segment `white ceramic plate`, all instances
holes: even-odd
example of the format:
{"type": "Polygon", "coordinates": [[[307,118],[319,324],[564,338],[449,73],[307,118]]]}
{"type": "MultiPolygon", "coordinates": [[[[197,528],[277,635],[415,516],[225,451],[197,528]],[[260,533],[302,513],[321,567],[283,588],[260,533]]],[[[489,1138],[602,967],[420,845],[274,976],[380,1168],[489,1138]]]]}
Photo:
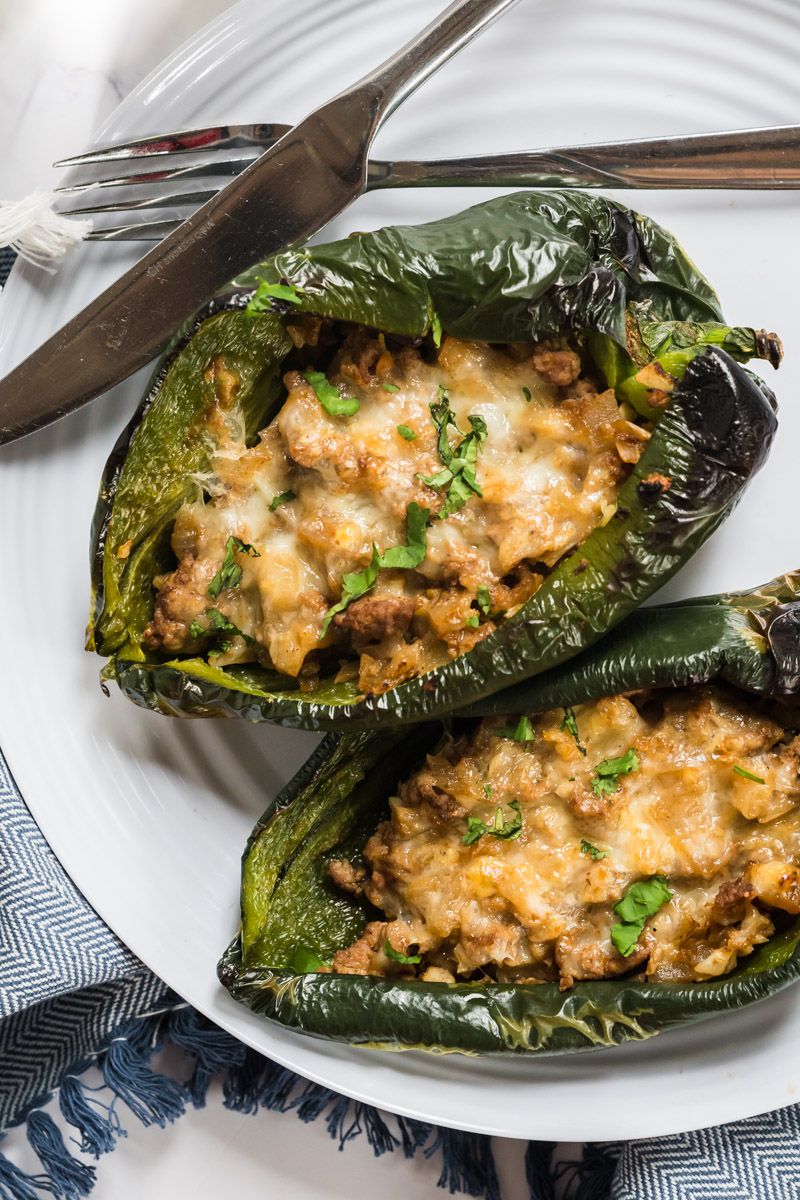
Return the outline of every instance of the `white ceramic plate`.
{"type": "MultiPolygon", "coordinates": [[[[68,420],[4,451],[0,460],[0,536],[4,550],[3,614],[0,623],[0,741],[31,809],[62,862],[101,916],[159,975],[220,1025],[305,1076],[390,1110],[445,1124],[499,1135],[573,1140],[643,1137],[727,1121],[790,1103],[800,1083],[800,987],[746,1011],[622,1049],[554,1059],[480,1060],[354,1050],[291,1034],[239,1008],[217,985],[214,964],[236,927],[239,859],[247,834],[266,802],[310,751],[315,736],[235,723],[178,722],[139,711],[116,693],[107,701],[98,689],[98,662],[81,649],[88,598],[88,532],[102,463],[145,384],[141,375],[68,420]]],[[[441,155],[794,121],[800,117],[800,15],[793,0],[673,0],[669,6],[635,0],[524,0],[397,112],[380,137],[381,156],[441,155]]],[[[348,83],[427,21],[439,5],[427,0],[375,0],[366,15],[360,0],[245,0],[170,58],[127,99],[97,136],[100,141],[218,120],[292,120],[348,83]]],[[[627,199],[672,228],[719,287],[730,320],[779,329],[789,348],[777,385],[783,402],[781,432],[768,466],[728,524],[666,590],[672,597],[756,584],[800,563],[794,518],[800,424],[795,290],[800,266],[795,195],[629,193],[627,199]]],[[[132,261],[130,247],[85,247],[52,279],[18,265],[0,303],[0,374],[4,373],[132,261]]],[[[474,191],[422,191],[366,196],[328,232],[333,236],[390,222],[428,220],[488,196],[474,191]]]]}

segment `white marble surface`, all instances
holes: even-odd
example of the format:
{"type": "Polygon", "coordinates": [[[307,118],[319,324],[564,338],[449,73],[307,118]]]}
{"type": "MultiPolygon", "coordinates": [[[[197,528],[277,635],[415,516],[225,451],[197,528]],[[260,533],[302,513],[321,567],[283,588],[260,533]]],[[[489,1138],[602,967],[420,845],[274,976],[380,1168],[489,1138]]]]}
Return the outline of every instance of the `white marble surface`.
{"type": "MultiPolygon", "coordinates": [[[[230,7],[230,0],[75,0],[28,0],[24,3],[7,2],[0,5],[0,113],[0,200],[18,199],[37,187],[55,185],[54,160],[81,150],[97,126],[132,87],[166,55],[208,21],[230,7]]],[[[438,1162],[406,1162],[396,1155],[376,1161],[365,1143],[356,1141],[340,1154],[320,1123],[305,1126],[292,1115],[262,1114],[255,1118],[227,1112],[213,1094],[208,1107],[165,1130],[142,1129],[133,1118],[125,1122],[129,1134],[112,1154],[101,1160],[92,1200],[174,1200],[179,1197],[207,1200],[225,1193],[283,1195],[293,1200],[344,1199],[373,1187],[386,1200],[419,1200],[445,1194],[436,1189],[438,1162]]],[[[520,1143],[502,1142],[496,1147],[505,1200],[527,1200],[520,1143]]],[[[40,1169],[21,1132],[13,1130],[3,1143],[3,1152],[30,1171],[40,1169]]]]}

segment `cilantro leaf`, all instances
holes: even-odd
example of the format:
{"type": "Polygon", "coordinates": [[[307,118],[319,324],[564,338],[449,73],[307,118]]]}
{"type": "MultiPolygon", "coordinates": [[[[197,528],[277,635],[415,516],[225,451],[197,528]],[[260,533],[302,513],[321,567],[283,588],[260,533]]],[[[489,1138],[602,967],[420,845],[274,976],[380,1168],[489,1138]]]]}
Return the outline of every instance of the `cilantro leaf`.
{"type": "MultiPolygon", "coordinates": [[[[467,417],[472,430],[472,434],[477,440],[481,445],[488,435],[488,427],[485,420],[480,415],[474,414],[467,417]]],[[[472,460],[474,462],[477,457],[477,451],[478,447],[476,445],[475,454],[472,460]]]]}
{"type": "Polygon", "coordinates": [[[489,831],[488,827],[478,818],[471,816],[467,816],[467,831],[462,838],[462,843],[466,845],[471,845],[489,831]]]}
{"type": "Polygon", "coordinates": [[[493,736],[512,740],[522,743],[532,742],[535,738],[535,732],[529,718],[523,714],[515,726],[504,726],[493,731],[493,736]]]}
{"type": "Polygon", "coordinates": [[[508,806],[514,814],[510,820],[506,821],[501,807],[497,808],[492,822],[487,824],[480,819],[472,816],[467,816],[467,831],[462,838],[462,844],[471,845],[478,841],[482,836],[487,835],[503,840],[516,840],[522,833],[522,815],[519,801],[513,799],[508,806]]]}
{"type": "Polygon", "coordinates": [[[575,715],[571,707],[565,707],[564,712],[564,716],[559,729],[569,732],[575,741],[577,747],[582,755],[586,755],[587,751],[580,738],[575,715]]]}
{"type": "Polygon", "coordinates": [[[226,550],[222,565],[209,584],[207,589],[209,596],[215,599],[222,590],[239,586],[242,576],[242,568],[235,560],[237,554],[244,553],[252,557],[260,557],[260,553],[251,545],[234,536],[229,536],[226,545],[226,550]]]}
{"type": "Polygon", "coordinates": [[[738,764],[733,766],[733,772],[745,779],[762,785],[766,783],[765,779],[752,773],[738,764]]]}
{"type": "Polygon", "coordinates": [[[477,628],[481,622],[477,613],[474,613],[467,617],[465,624],[469,627],[473,628],[477,628]]]}
{"type": "Polygon", "coordinates": [[[389,959],[402,964],[411,965],[417,964],[421,962],[421,955],[406,955],[394,949],[388,939],[384,941],[384,952],[389,959]]]}
{"type": "Polygon", "coordinates": [[[216,608],[210,608],[205,612],[211,623],[211,628],[218,633],[225,633],[241,637],[249,644],[254,644],[255,639],[241,630],[216,608]]]}
{"type": "Polygon", "coordinates": [[[614,906],[614,912],[620,917],[620,921],[611,926],[610,937],[614,946],[623,957],[628,957],[635,949],[647,919],[657,913],[672,897],[666,878],[659,875],[635,882],[629,887],[621,898],[614,906]]]}
{"type": "MultiPolygon", "coordinates": [[[[208,625],[204,625],[198,620],[192,621],[189,631],[192,638],[200,638],[210,635],[227,634],[242,637],[247,644],[255,644],[255,639],[241,630],[233,623],[219,610],[213,607],[207,609],[205,615],[208,620],[208,625]]],[[[231,643],[226,640],[219,640],[215,648],[214,653],[226,652],[232,648],[231,643]]]]}
{"type": "Polygon", "coordinates": [[[222,612],[215,608],[210,608],[205,612],[210,622],[211,628],[218,632],[239,632],[236,626],[228,620],[222,612]]]}
{"type": "Polygon", "coordinates": [[[476,596],[476,600],[481,613],[485,616],[489,616],[492,611],[492,600],[488,588],[482,586],[477,589],[476,596]]]}
{"type": "Polygon", "coordinates": [[[620,777],[637,771],[640,765],[637,753],[634,748],[630,748],[624,755],[614,758],[604,760],[595,766],[595,776],[591,782],[592,789],[597,796],[612,794],[619,790],[620,784],[620,777]]]}
{"type": "Polygon", "coordinates": [[[454,456],[447,434],[448,427],[452,426],[457,432],[461,433],[457,425],[454,412],[450,409],[446,388],[439,384],[437,391],[437,402],[431,402],[429,406],[433,422],[438,431],[437,446],[440,459],[445,466],[449,466],[454,456]]]}
{"type": "Polygon", "coordinates": [[[373,546],[373,555],[370,564],[359,572],[344,573],[342,580],[342,593],[339,601],[326,612],[323,622],[320,638],[325,636],[335,616],[346,609],[350,603],[364,595],[371,590],[377,579],[379,568],[379,554],[377,546],[373,546]]]}
{"type": "Polygon", "coordinates": [[[398,432],[402,438],[408,441],[415,440],[417,436],[416,432],[406,425],[402,424],[396,427],[398,432]]]}
{"type": "Polygon", "coordinates": [[[295,493],[291,490],[288,490],[274,496],[269,506],[269,511],[274,512],[283,505],[292,501],[297,498],[295,493]]]}
{"type": "Polygon", "coordinates": [[[444,469],[433,476],[419,476],[425,484],[438,490],[447,489],[445,503],[437,515],[438,519],[444,519],[462,508],[473,494],[482,497],[482,491],[477,482],[475,465],[479,451],[488,434],[488,428],[484,419],[478,415],[469,415],[470,432],[462,435],[462,441],[453,449],[446,434],[451,425],[458,433],[462,432],[458,427],[444,387],[440,385],[438,391],[438,401],[430,404],[431,417],[438,431],[437,447],[444,469]]]}
{"type": "Polygon", "coordinates": [[[622,897],[614,906],[614,910],[624,923],[644,922],[648,917],[656,914],[659,910],[672,896],[666,878],[660,874],[638,881],[628,888],[622,897]]]}
{"type": "Polygon", "coordinates": [[[300,306],[302,302],[300,293],[294,286],[277,283],[269,283],[261,278],[255,292],[249,301],[245,309],[245,316],[250,317],[257,316],[274,309],[273,300],[277,300],[300,306]]]}
{"type": "Polygon", "coordinates": [[[608,851],[603,851],[599,849],[591,843],[586,840],[582,840],[580,844],[581,853],[588,855],[594,861],[598,861],[608,857],[608,851]]]}
{"type": "Polygon", "coordinates": [[[452,472],[446,467],[435,475],[431,476],[418,475],[423,483],[437,490],[446,486],[452,481],[453,477],[452,472]]]}
{"type": "Polygon", "coordinates": [[[441,521],[463,508],[473,493],[482,497],[482,492],[475,481],[474,469],[471,469],[469,479],[465,471],[455,476],[448,490],[445,503],[437,515],[441,521]]]}
{"type": "Polygon", "coordinates": [[[624,957],[628,957],[636,949],[643,927],[619,923],[612,925],[610,932],[611,941],[620,954],[624,957]]]}
{"type": "Polygon", "coordinates": [[[303,376],[313,389],[322,406],[329,415],[336,417],[343,416],[348,417],[354,415],[360,409],[360,403],[356,397],[342,397],[338,388],[333,385],[322,372],[314,371],[306,371],[303,376]]]}
{"type": "Polygon", "coordinates": [[[326,612],[320,636],[324,638],[334,617],[347,608],[350,603],[370,591],[377,580],[379,570],[383,568],[404,569],[413,569],[423,561],[427,552],[427,528],[430,516],[428,509],[414,502],[407,506],[407,545],[388,548],[382,555],[374,545],[371,563],[363,571],[344,574],[342,593],[339,601],[326,612]]]}
{"type": "Polygon", "coordinates": [[[430,510],[412,501],[407,508],[407,545],[392,547],[379,556],[378,566],[382,568],[393,568],[414,569],[425,559],[427,551],[427,528],[430,516],[430,510]]]}

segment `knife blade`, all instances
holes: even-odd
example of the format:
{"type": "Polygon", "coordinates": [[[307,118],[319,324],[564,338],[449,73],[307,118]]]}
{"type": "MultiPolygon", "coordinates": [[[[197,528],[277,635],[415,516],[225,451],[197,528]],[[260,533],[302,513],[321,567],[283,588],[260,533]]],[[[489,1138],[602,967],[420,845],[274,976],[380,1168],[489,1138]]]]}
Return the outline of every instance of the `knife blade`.
{"type": "Polygon", "coordinates": [[[178,326],[234,277],[283,246],[299,244],[317,233],[366,189],[368,149],[380,125],[420,84],[517,0],[456,0],[415,38],[374,71],[308,116],[24,361],[0,382],[0,445],[16,440],[85,404],[151,361],[178,326]]]}

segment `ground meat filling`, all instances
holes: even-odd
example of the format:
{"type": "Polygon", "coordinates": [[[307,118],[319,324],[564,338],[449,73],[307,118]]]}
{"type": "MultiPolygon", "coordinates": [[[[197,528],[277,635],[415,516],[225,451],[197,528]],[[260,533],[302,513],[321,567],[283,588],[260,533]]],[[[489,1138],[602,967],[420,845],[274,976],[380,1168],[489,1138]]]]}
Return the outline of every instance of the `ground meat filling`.
{"type": "Polygon", "coordinates": [[[406,633],[415,612],[415,599],[411,596],[374,595],[362,597],[351,604],[346,610],[335,617],[334,622],[336,628],[350,630],[354,646],[360,642],[366,644],[378,642],[389,636],[406,633]]]}
{"type": "MultiPolygon", "coordinates": [[[[695,981],[724,975],[800,909],[800,780],[798,773],[800,710],[786,706],[769,709],[735,692],[712,686],[618,697],[531,717],[529,724],[487,718],[464,742],[444,744],[390,801],[391,814],[366,844],[358,877],[365,898],[386,916],[368,924],[360,940],[335,955],[333,971],[449,980],[558,981],[566,989],[579,980],[606,979],[635,971],[661,983],[695,981]],[[649,916],[632,927],[621,901],[641,888],[658,894],[649,916]]],[[[338,859],[328,865],[334,882],[347,870],[338,859]]]]}
{"type": "Polygon", "coordinates": [[[221,355],[208,364],[203,376],[215,399],[206,427],[214,449],[209,472],[198,480],[198,497],[180,509],[171,536],[178,567],[157,579],[154,617],[144,635],[147,647],[166,653],[207,653],[218,666],[254,660],[295,678],[312,691],[321,669],[358,682],[361,692],[377,694],[467,652],[532,595],[555,564],[614,514],[617,489],[646,446],[650,427],[587,376],[578,347],[564,339],[496,347],[446,337],[440,347],[403,345],[371,330],[300,317],[290,332],[300,355],[312,355],[308,367],[286,373],[287,399],[271,424],[248,447],[236,402],[238,375],[221,355]],[[427,510],[423,549],[382,565],[378,556],[412,544],[412,511],[427,510]],[[348,588],[348,579],[374,569],[374,577],[363,590],[348,588]]]}

